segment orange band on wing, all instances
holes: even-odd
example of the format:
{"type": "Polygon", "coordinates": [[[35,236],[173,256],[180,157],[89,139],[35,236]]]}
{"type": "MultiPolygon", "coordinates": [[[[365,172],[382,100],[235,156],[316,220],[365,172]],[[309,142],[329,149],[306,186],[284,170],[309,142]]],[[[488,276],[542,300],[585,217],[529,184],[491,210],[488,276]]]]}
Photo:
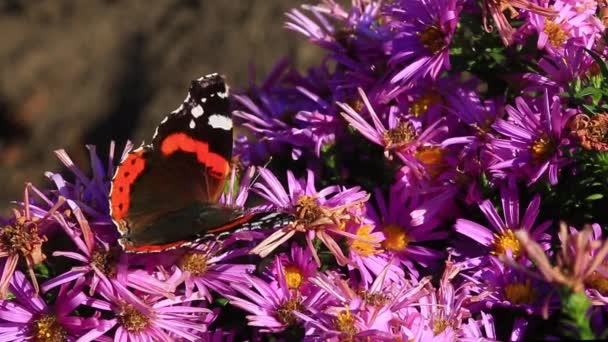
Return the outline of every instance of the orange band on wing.
{"type": "Polygon", "coordinates": [[[112,182],[112,190],[110,196],[112,215],[115,220],[119,220],[125,217],[128,211],[130,204],[130,194],[131,186],[140,174],[144,171],[146,162],[143,156],[145,150],[140,150],[135,152],[130,153],[124,161],[118,167],[114,178],[112,182]]]}
{"type": "Polygon", "coordinates": [[[210,168],[210,175],[219,179],[225,179],[229,173],[230,169],[228,161],[218,154],[209,151],[209,147],[207,143],[196,140],[184,133],[175,133],[168,136],[162,141],[160,150],[164,156],[168,156],[178,151],[196,154],[198,161],[210,168]]]}
{"type": "Polygon", "coordinates": [[[209,233],[214,234],[223,232],[231,229],[240,224],[245,223],[250,220],[253,215],[254,214],[249,214],[251,215],[246,215],[237,219],[236,220],[224,225],[214,229],[208,230],[207,233],[209,233]]]}

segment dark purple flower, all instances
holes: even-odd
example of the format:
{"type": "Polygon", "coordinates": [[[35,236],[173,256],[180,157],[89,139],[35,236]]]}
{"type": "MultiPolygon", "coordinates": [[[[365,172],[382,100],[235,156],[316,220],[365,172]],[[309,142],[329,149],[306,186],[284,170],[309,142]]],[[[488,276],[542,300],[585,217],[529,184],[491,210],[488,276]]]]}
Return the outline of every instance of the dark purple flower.
{"type": "Polygon", "coordinates": [[[461,1],[455,0],[402,0],[387,7],[387,15],[390,19],[388,26],[395,33],[393,38],[385,44],[385,53],[390,56],[389,65],[397,70],[391,78],[391,83],[407,83],[426,76],[436,79],[441,72],[450,69],[449,49],[453,35],[455,31],[461,9],[461,1]]]}

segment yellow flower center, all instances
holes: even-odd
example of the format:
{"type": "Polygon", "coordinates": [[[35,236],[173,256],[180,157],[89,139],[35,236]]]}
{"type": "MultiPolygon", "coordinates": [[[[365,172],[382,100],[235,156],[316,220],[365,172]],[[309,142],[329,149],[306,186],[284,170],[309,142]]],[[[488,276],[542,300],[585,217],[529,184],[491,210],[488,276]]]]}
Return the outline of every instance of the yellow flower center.
{"type": "Polygon", "coordinates": [[[303,275],[300,269],[300,268],[295,265],[289,265],[284,268],[284,272],[286,281],[287,284],[290,289],[298,289],[301,285],[304,279],[303,280],[303,275]]]}
{"type": "Polygon", "coordinates": [[[384,143],[387,148],[398,148],[402,147],[406,145],[415,139],[417,135],[414,127],[412,123],[408,121],[404,122],[399,122],[396,127],[388,130],[384,133],[383,138],[384,143]]]}
{"type": "Polygon", "coordinates": [[[147,328],[150,323],[150,318],[143,313],[139,311],[133,306],[129,304],[124,304],[121,309],[117,316],[118,321],[121,326],[126,330],[130,332],[140,332],[147,328]]]}
{"type": "Polygon", "coordinates": [[[435,336],[439,335],[440,334],[447,328],[451,326],[450,322],[444,319],[438,318],[433,320],[433,332],[435,336]]]}
{"type": "Polygon", "coordinates": [[[526,280],[525,282],[514,282],[505,286],[504,290],[504,294],[507,300],[513,304],[519,305],[522,304],[529,304],[533,303],[536,298],[536,292],[532,286],[530,280],[526,280]]]}
{"type": "Polygon", "coordinates": [[[446,45],[443,32],[440,29],[440,28],[434,25],[431,25],[426,27],[423,31],[418,33],[420,37],[420,40],[422,44],[431,54],[435,54],[439,52],[446,47],[446,45]]]}
{"type": "Polygon", "coordinates": [[[293,312],[296,311],[303,311],[304,308],[301,303],[301,298],[298,297],[292,298],[283,303],[276,311],[276,315],[278,320],[282,323],[289,326],[293,325],[297,322],[297,318],[293,312]]]}
{"type": "Polygon", "coordinates": [[[419,117],[428,111],[431,106],[439,102],[441,98],[436,92],[430,92],[416,99],[412,104],[409,111],[411,115],[416,116],[414,117],[419,117]]]}
{"type": "Polygon", "coordinates": [[[182,271],[187,272],[194,276],[202,276],[207,272],[208,268],[208,254],[204,253],[194,252],[189,252],[182,256],[179,262],[179,266],[182,271]]]}
{"type": "Polygon", "coordinates": [[[543,135],[534,142],[530,149],[532,154],[533,159],[537,162],[541,162],[547,160],[551,155],[555,149],[555,144],[550,138],[545,135],[543,135]]]}
{"type": "Polygon", "coordinates": [[[518,257],[521,252],[521,246],[519,241],[514,234],[513,230],[508,229],[499,235],[494,233],[494,239],[493,243],[494,249],[492,253],[496,255],[504,255],[510,250],[513,257],[518,257]]]}
{"type": "Polygon", "coordinates": [[[545,18],[544,23],[544,27],[543,31],[548,35],[548,40],[550,44],[554,47],[561,47],[568,38],[568,34],[562,29],[561,25],[548,18],[545,18]]]}
{"type": "Polygon", "coordinates": [[[351,245],[351,250],[357,254],[361,256],[365,257],[379,253],[376,246],[374,243],[374,239],[369,232],[373,229],[370,225],[362,225],[357,230],[356,235],[365,240],[352,240],[351,245]]]}
{"type": "Polygon", "coordinates": [[[353,336],[357,333],[357,329],[355,325],[355,319],[352,315],[349,308],[345,305],[345,311],[338,313],[337,317],[334,320],[335,330],[339,331],[348,336],[353,336]]]}
{"type": "Polygon", "coordinates": [[[596,271],[595,271],[585,279],[585,283],[590,287],[596,290],[602,294],[603,295],[607,295],[608,293],[608,279],[596,271]]]}
{"type": "Polygon", "coordinates": [[[34,341],[39,342],[62,342],[66,340],[67,334],[63,327],[60,324],[55,316],[51,314],[42,314],[33,322],[32,327],[32,334],[34,341]]]}
{"type": "Polygon", "coordinates": [[[407,234],[403,228],[395,224],[391,224],[384,227],[383,231],[385,235],[385,239],[382,243],[383,247],[387,249],[387,250],[399,252],[405,250],[410,243],[410,239],[407,234]]]}
{"type": "Polygon", "coordinates": [[[425,167],[427,171],[431,177],[435,177],[441,174],[446,168],[447,164],[444,158],[444,151],[439,147],[421,147],[416,153],[416,157],[425,167]]]}

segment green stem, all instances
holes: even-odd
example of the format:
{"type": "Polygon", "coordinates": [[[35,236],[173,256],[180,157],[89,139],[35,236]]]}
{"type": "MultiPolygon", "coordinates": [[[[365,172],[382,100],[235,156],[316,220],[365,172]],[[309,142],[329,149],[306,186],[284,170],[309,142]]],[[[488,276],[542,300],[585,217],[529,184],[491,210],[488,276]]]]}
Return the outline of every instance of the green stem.
{"type": "Polygon", "coordinates": [[[591,306],[591,302],[587,296],[583,293],[574,293],[569,290],[565,290],[561,292],[562,306],[561,311],[567,318],[567,323],[574,325],[578,333],[578,339],[585,340],[592,340],[596,339],[595,335],[591,329],[590,322],[587,314],[591,306]]]}

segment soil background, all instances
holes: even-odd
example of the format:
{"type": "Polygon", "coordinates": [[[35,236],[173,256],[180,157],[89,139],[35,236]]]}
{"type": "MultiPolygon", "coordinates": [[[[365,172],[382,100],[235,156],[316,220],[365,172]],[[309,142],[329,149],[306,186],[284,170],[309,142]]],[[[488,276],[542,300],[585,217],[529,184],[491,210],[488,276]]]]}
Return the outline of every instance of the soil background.
{"type": "Polygon", "coordinates": [[[60,171],[62,167],[52,151],[63,147],[78,165],[89,166],[84,144],[97,144],[100,155],[106,154],[110,140],[116,140],[119,147],[129,138],[138,146],[144,139],[149,140],[155,127],[163,117],[179,105],[185,96],[190,80],[214,71],[225,74],[232,88],[241,89],[254,79],[260,80],[282,57],[289,57],[300,70],[319,61],[319,51],[297,34],[284,29],[285,12],[302,2],[294,0],[132,0],[128,1],[114,0],[1,0],[0,5],[0,154],[0,213],[5,213],[10,201],[22,198],[23,187],[27,180],[44,189],[51,184],[43,177],[46,170],[60,171]]]}

